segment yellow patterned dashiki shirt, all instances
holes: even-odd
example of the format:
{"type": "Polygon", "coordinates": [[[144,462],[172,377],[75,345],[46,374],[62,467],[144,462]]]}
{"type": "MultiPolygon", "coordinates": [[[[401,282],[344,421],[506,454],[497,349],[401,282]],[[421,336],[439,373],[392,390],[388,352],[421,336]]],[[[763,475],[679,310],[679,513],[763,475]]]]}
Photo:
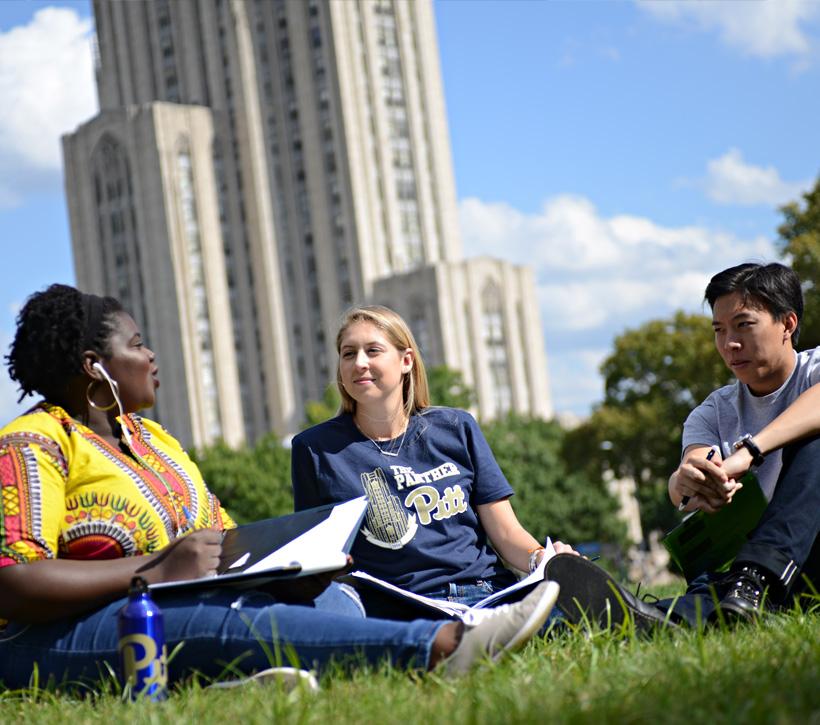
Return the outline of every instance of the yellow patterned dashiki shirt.
{"type": "Polygon", "coordinates": [[[132,449],[143,462],[114,447],[68,415],[63,409],[43,402],[0,430],[0,490],[3,496],[0,511],[0,567],[51,558],[104,559],[149,554],[165,547],[182,531],[211,527],[221,530],[235,526],[214,495],[209,492],[198,469],[179,444],[160,424],[129,414],[120,422],[128,427],[132,438],[132,449]]]}

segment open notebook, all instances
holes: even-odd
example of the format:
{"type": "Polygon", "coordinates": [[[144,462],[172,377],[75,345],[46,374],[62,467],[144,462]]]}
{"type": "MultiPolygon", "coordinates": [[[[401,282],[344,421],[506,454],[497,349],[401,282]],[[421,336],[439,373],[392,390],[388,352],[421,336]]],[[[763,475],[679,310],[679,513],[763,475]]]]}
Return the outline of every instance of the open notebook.
{"type": "Polygon", "coordinates": [[[228,585],[243,587],[258,586],[274,579],[302,576],[341,569],[346,565],[346,559],[365,513],[367,502],[366,495],[340,504],[330,504],[281,517],[263,520],[225,531],[220,562],[216,576],[154,584],[149,587],[153,591],[172,591],[228,585]]]}
{"type": "Polygon", "coordinates": [[[545,545],[545,553],[538,567],[529,575],[506,588],[488,596],[471,607],[461,603],[432,598],[411,592],[362,571],[353,571],[342,579],[357,588],[367,601],[367,593],[376,594],[396,607],[394,611],[396,619],[405,619],[413,616],[436,619],[445,618],[459,619],[470,621],[478,616],[475,610],[487,609],[502,604],[516,601],[526,595],[536,585],[544,580],[546,564],[556,553],[549,536],[545,545]]]}

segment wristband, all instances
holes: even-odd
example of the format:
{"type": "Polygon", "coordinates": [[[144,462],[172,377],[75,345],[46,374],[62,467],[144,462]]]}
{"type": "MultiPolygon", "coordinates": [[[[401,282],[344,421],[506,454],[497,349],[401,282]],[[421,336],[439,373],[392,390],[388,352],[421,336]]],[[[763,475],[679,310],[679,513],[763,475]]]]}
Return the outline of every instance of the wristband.
{"type": "Polygon", "coordinates": [[[529,551],[529,573],[533,573],[538,565],[538,554],[545,551],[544,547],[538,547],[529,551]]]}
{"type": "Polygon", "coordinates": [[[759,447],[754,441],[751,434],[745,434],[733,444],[734,451],[744,447],[748,450],[752,457],[752,465],[759,467],[766,460],[759,447]]]}

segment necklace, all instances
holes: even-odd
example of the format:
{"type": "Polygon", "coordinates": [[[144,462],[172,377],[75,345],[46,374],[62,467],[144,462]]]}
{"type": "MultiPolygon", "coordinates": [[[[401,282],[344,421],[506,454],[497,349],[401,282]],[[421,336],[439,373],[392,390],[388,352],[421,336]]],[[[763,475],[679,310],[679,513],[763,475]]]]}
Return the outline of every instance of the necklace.
{"type": "Polygon", "coordinates": [[[401,451],[408,427],[409,427],[409,420],[405,425],[403,430],[396,450],[386,450],[380,446],[378,442],[364,431],[355,420],[354,417],[353,422],[357,429],[369,440],[370,440],[380,453],[385,456],[392,457],[397,457],[401,451]]]}

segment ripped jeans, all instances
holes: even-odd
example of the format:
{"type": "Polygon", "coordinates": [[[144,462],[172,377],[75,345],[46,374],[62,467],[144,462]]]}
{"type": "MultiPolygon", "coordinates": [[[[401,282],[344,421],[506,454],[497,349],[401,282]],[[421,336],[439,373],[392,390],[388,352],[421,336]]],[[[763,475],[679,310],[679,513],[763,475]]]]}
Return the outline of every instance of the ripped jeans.
{"type": "MultiPolygon", "coordinates": [[[[279,603],[266,592],[213,589],[194,594],[163,595],[155,598],[163,613],[168,656],[181,645],[168,664],[169,685],[196,672],[212,679],[228,673],[245,674],[283,664],[321,670],[331,662],[366,662],[374,664],[388,659],[397,667],[427,668],[435,634],[444,623],[422,620],[399,622],[364,618],[363,609],[354,591],[335,582],[309,606],[279,603]]],[[[123,598],[91,613],[76,618],[35,625],[10,624],[0,634],[0,682],[10,690],[29,686],[36,663],[41,687],[50,679],[56,683],[97,682],[107,669],[118,671],[117,615],[127,599],[123,598]]]]}

